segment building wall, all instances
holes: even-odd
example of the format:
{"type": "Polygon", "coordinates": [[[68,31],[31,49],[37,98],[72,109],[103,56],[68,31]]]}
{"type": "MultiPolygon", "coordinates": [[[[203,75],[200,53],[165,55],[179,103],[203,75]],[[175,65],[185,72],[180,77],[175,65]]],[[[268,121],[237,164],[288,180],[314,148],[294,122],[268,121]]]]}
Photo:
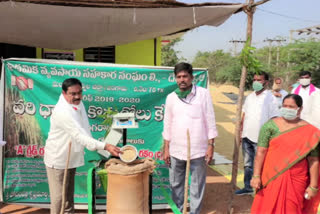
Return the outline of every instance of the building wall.
{"type": "Polygon", "coordinates": [[[72,52],[74,53],[75,61],[83,61],[83,49],[73,50],[57,50],[57,49],[37,48],[37,58],[42,58],[42,51],[45,52],[63,52],[67,53],[72,52]]]}
{"type": "MultiPolygon", "coordinates": [[[[155,42],[153,38],[149,40],[147,40],[121,45],[117,45],[115,49],[115,64],[126,64],[145,65],[155,66],[154,47],[155,42]]],[[[37,48],[37,58],[42,58],[42,52],[61,52],[68,53],[73,52],[74,54],[75,61],[83,61],[83,49],[74,50],[68,51],[70,50],[65,50],[45,49],[37,48]]],[[[161,65],[161,39],[160,37],[156,39],[156,65],[161,65]]]]}
{"type": "MultiPolygon", "coordinates": [[[[116,46],[116,63],[119,64],[131,64],[144,65],[148,65],[152,66],[155,65],[154,60],[155,62],[154,55],[154,39],[152,39],[148,40],[140,41],[123,45],[116,46]]],[[[157,50],[156,53],[157,56],[156,61],[156,65],[161,65],[161,38],[157,38],[156,45],[157,50]]]]}

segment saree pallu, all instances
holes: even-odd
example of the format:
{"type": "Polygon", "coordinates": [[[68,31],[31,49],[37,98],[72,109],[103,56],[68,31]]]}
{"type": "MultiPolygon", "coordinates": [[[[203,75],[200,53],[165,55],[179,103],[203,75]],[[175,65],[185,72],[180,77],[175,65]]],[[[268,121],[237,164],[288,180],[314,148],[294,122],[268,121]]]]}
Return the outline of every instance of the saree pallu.
{"type": "MultiPolygon", "coordinates": [[[[270,140],[268,150],[263,165],[261,178],[263,187],[256,195],[251,209],[251,213],[261,213],[265,214],[269,213],[282,214],[280,213],[287,214],[294,213],[301,214],[306,206],[304,203],[304,194],[305,190],[309,184],[309,169],[306,157],[310,152],[317,147],[320,139],[320,131],[312,125],[304,125],[282,133],[270,140]]],[[[314,206],[318,206],[315,203],[314,206]]]]}

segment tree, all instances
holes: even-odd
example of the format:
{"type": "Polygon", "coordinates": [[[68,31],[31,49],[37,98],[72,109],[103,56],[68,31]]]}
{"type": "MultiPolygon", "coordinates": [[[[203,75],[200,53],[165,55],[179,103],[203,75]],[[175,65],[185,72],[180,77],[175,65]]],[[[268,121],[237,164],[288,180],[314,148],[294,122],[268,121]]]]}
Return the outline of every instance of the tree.
{"type": "MultiPolygon", "coordinates": [[[[242,50],[247,52],[245,56],[250,57],[253,63],[257,63],[258,67],[253,66],[251,70],[252,66],[248,66],[245,88],[250,90],[254,74],[262,70],[268,72],[273,77],[280,77],[284,79],[284,86],[286,88],[295,82],[298,77],[298,73],[303,70],[309,70],[312,74],[312,82],[318,87],[320,87],[320,42],[313,40],[297,40],[292,43],[279,47],[279,59],[278,63],[276,62],[277,58],[277,51],[278,47],[273,47],[271,50],[271,56],[272,60],[269,65],[269,47],[265,47],[258,49],[251,48],[250,50],[242,50]]],[[[238,57],[234,57],[229,53],[227,53],[222,50],[216,50],[218,51],[206,52],[198,52],[195,57],[192,63],[194,67],[201,67],[208,68],[210,80],[211,84],[213,82],[223,83],[228,82],[236,86],[239,86],[241,73],[241,68],[244,63],[243,56],[238,57]]],[[[244,51],[240,54],[243,55],[244,51]]]]}
{"type": "Polygon", "coordinates": [[[255,50],[256,49],[252,48],[243,49],[246,51],[245,55],[243,51],[240,57],[234,57],[229,53],[224,52],[223,50],[219,50],[211,52],[198,52],[195,57],[194,61],[192,63],[194,67],[203,67],[208,68],[209,76],[211,84],[213,82],[224,83],[228,82],[236,86],[239,86],[241,74],[241,68],[244,63],[252,63],[248,67],[248,74],[246,80],[245,88],[247,89],[251,88],[252,81],[254,74],[258,72],[262,65],[260,65],[260,61],[256,59],[255,54],[255,50]],[[243,58],[248,57],[245,59],[243,58]]]}
{"type": "Polygon", "coordinates": [[[319,42],[315,40],[309,40],[305,41],[303,40],[299,40],[292,43],[290,44],[285,48],[289,56],[287,61],[290,66],[289,67],[292,71],[293,74],[291,75],[292,79],[290,80],[296,80],[298,77],[298,73],[303,70],[311,71],[312,75],[312,82],[319,87],[320,85],[320,42],[319,42]]]}
{"type": "Polygon", "coordinates": [[[319,87],[320,85],[320,42],[313,39],[310,40],[303,39],[297,40],[292,43],[279,47],[279,61],[278,66],[276,62],[277,54],[277,47],[273,47],[271,50],[271,56],[272,60],[270,66],[268,62],[269,50],[268,46],[256,50],[255,55],[261,62],[263,70],[269,73],[274,77],[280,77],[284,79],[284,85],[286,89],[298,79],[298,73],[303,70],[309,70],[312,74],[312,82],[319,87]]]}
{"type": "Polygon", "coordinates": [[[235,60],[234,57],[232,57],[230,53],[227,53],[222,50],[216,50],[218,51],[208,52],[200,52],[200,51],[196,54],[195,58],[191,64],[195,67],[199,67],[208,68],[210,82],[224,82],[229,81],[229,76],[219,75],[219,73],[220,73],[226,69],[228,69],[230,66],[235,64],[235,60]]]}
{"type": "Polygon", "coordinates": [[[182,39],[181,38],[177,38],[175,39],[174,39],[168,44],[161,47],[161,65],[166,66],[174,66],[181,61],[184,61],[185,59],[181,57],[178,57],[178,54],[181,52],[179,51],[174,50],[174,46],[178,43],[182,41],[182,39]]]}

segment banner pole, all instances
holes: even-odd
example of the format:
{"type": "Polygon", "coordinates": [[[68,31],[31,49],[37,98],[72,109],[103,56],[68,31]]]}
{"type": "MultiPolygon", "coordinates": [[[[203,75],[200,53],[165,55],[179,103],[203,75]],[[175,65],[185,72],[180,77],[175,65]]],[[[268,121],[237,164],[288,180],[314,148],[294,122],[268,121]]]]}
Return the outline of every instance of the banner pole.
{"type": "MultiPolygon", "coordinates": [[[[5,80],[4,82],[5,76],[4,61],[6,60],[1,59],[2,66],[1,70],[0,83],[0,141],[4,141],[4,119],[5,113],[4,115],[5,105],[5,97],[4,88],[5,80]]],[[[3,146],[0,145],[0,202],[3,202],[3,180],[4,180],[2,172],[3,172],[3,155],[4,149],[3,151],[3,146]]]]}

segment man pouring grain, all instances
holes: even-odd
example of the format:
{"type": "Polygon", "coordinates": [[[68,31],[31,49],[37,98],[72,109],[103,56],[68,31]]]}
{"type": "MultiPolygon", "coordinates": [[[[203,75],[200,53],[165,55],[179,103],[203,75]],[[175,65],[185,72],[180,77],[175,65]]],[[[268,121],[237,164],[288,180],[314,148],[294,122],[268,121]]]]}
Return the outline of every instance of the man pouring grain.
{"type": "Polygon", "coordinates": [[[85,146],[89,150],[106,150],[115,156],[119,156],[120,150],[118,147],[95,140],[91,135],[89,127],[89,123],[85,108],[82,102],[82,83],[77,79],[73,78],[65,79],[62,85],[62,93],[52,113],[50,121],[50,129],[46,143],[45,148],[44,162],[46,167],[49,185],[51,204],[51,214],[59,214],[61,210],[61,207],[64,207],[64,213],[74,213],[74,180],[76,168],[84,165],[84,150],[85,146]],[[67,171],[67,180],[65,188],[65,203],[62,205],[63,193],[63,180],[65,169],[67,165],[68,155],[69,159],[67,171]],[[69,151],[69,145],[71,141],[70,154],[69,151]]]}

